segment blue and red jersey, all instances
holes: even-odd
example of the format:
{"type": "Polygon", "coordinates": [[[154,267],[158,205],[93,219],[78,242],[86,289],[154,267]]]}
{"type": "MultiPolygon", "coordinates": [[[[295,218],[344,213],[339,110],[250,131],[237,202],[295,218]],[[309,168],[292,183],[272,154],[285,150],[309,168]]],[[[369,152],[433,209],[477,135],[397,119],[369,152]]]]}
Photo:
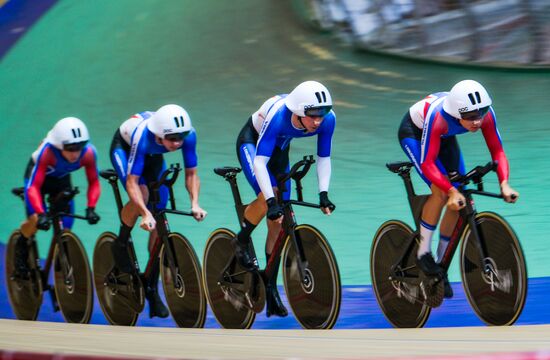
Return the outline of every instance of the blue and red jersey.
{"type": "MultiPolygon", "coordinates": [[[[421,144],[421,155],[420,164],[422,172],[430,181],[441,189],[447,192],[453,187],[447,178],[439,169],[436,164],[440,148],[441,139],[469,132],[461,125],[459,120],[448,114],[443,109],[443,103],[448,93],[444,92],[432,94],[412,106],[409,111],[413,122],[416,126],[423,129],[421,144]]],[[[509,164],[504,151],[500,135],[497,126],[496,116],[492,106],[489,111],[482,120],[481,130],[493,161],[498,161],[497,174],[500,182],[509,179],[509,164]]]]}
{"type": "Polygon", "coordinates": [[[34,211],[39,214],[45,212],[41,191],[42,186],[46,177],[62,178],[66,176],[70,173],[83,167],[85,168],[86,175],[88,182],[87,201],[88,207],[95,207],[99,198],[100,192],[100,184],[98,179],[97,158],[95,147],[88,143],[83,149],[78,160],[72,163],[67,161],[62,155],[60,150],[45,140],[32,155],[34,166],[32,172],[25,189],[27,200],[34,211]]]}

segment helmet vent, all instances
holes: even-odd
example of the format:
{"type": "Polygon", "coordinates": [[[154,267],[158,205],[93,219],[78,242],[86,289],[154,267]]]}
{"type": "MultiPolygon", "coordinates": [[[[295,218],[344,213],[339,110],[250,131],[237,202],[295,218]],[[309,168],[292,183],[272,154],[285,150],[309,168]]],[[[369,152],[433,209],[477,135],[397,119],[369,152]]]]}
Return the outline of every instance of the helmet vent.
{"type": "Polygon", "coordinates": [[[468,96],[472,105],[475,105],[481,103],[481,98],[479,92],[476,91],[475,93],[471,93],[468,94],[468,96]],[[475,94],[475,98],[474,99],[474,94],[475,94]],[[477,103],[476,101],[477,99],[477,103]]]}
{"type": "Polygon", "coordinates": [[[81,136],[81,132],[80,128],[74,128],[76,129],[71,129],[72,133],[74,138],[80,138],[81,136]]]}
{"type": "Polygon", "coordinates": [[[176,125],[176,127],[183,127],[184,125],[184,121],[183,116],[181,116],[178,118],[177,116],[173,118],[176,125]]]}
{"type": "Polygon", "coordinates": [[[325,103],[326,101],[326,95],[324,91],[320,91],[322,92],[315,92],[315,94],[319,103],[325,103]]]}

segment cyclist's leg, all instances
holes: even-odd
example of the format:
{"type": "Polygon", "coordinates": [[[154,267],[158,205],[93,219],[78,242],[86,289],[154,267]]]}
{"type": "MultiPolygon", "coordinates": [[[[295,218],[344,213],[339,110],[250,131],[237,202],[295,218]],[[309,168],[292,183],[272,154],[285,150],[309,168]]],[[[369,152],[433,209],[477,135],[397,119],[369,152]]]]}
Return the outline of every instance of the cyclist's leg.
{"type": "Polygon", "coordinates": [[[252,119],[249,118],[239,135],[236,144],[236,152],[244,174],[247,180],[256,193],[257,198],[247,206],[244,212],[241,229],[237,235],[236,248],[236,252],[237,258],[243,267],[251,269],[258,269],[258,264],[257,260],[250,250],[250,236],[253,231],[267,212],[267,207],[264,199],[256,179],[253,167],[254,158],[256,154],[256,143],[258,139],[258,134],[252,123],[252,119]]]}
{"type": "Polygon", "coordinates": [[[432,236],[441,215],[442,209],[446,202],[446,195],[426,178],[423,173],[420,166],[421,152],[421,145],[422,131],[414,125],[408,112],[407,112],[401,124],[399,131],[399,141],[405,153],[414,165],[418,173],[430,188],[432,193],[428,198],[423,208],[420,221],[420,243],[418,247],[417,258],[417,264],[425,274],[437,274],[441,272],[441,268],[437,266],[431,252],[431,244],[432,236]]]}
{"type": "Polygon", "coordinates": [[[112,140],[110,150],[110,159],[113,166],[123,187],[126,189],[126,185],[128,162],[128,155],[130,150],[130,146],[125,142],[121,135],[118,128],[112,140]]]}
{"type": "MultiPolygon", "coordinates": [[[[441,164],[444,169],[444,173],[451,174],[457,172],[460,174],[465,174],[465,167],[464,160],[457,141],[456,137],[453,136],[442,141],[439,157],[438,157],[441,164]]],[[[447,248],[453,231],[455,227],[459,216],[459,212],[446,208],[446,210],[441,221],[440,228],[440,237],[437,252],[437,259],[438,263],[442,261],[445,252],[447,248]]],[[[446,275],[444,281],[444,298],[453,298],[453,291],[446,275]]]]}
{"type": "MultiPolygon", "coordinates": [[[[43,185],[43,193],[54,197],[58,194],[65,190],[72,188],[71,175],[70,173],[63,177],[55,180],[47,177],[46,178],[43,185]]],[[[70,217],[62,217],[63,227],[67,229],[71,229],[74,223],[74,218],[70,217]]],[[[71,200],[67,205],[66,209],[58,209],[61,211],[66,212],[70,214],[74,214],[74,200],[71,200]]]]}
{"type": "MultiPolygon", "coordinates": [[[[146,297],[149,303],[149,314],[150,318],[157,316],[158,317],[165,318],[169,316],[169,312],[159,295],[158,286],[160,271],[160,261],[157,257],[153,262],[149,276],[146,280],[146,297]]],[[[148,155],[144,168],[144,180],[148,185],[153,181],[159,180],[162,174],[166,169],[166,164],[162,155],[163,154],[148,155]]],[[[167,203],[169,189],[165,186],[163,186],[159,189],[160,201],[156,206],[157,210],[161,210],[165,208],[167,203]]],[[[148,247],[150,255],[158,235],[156,229],[149,234],[149,245],[148,247]]]]}
{"type": "Polygon", "coordinates": [[[239,146],[239,160],[245,176],[258,197],[248,205],[244,212],[241,228],[237,235],[237,258],[243,267],[251,269],[258,268],[258,261],[250,251],[250,238],[253,231],[265,215],[267,211],[267,207],[265,201],[255,177],[253,167],[253,159],[255,155],[255,144],[249,143],[244,143],[239,146]]]}
{"type": "MultiPolygon", "coordinates": [[[[282,317],[288,316],[288,312],[281,300],[278,291],[277,284],[277,280],[280,263],[279,257],[273,265],[273,271],[270,277],[266,279],[266,312],[267,316],[276,315],[282,317]]],[[[284,151],[276,147],[268,164],[268,168],[271,174],[280,174],[289,172],[289,145],[284,151]]],[[[266,262],[270,261],[274,246],[282,228],[282,224],[267,219],[268,231],[265,250],[266,256],[266,262]]],[[[290,199],[290,179],[285,185],[286,190],[283,194],[283,199],[286,200],[290,199]]],[[[272,183],[276,183],[276,179],[272,178],[272,183]]],[[[276,194],[278,189],[274,188],[276,194]]]]}
{"type": "MultiPolygon", "coordinates": [[[[456,137],[453,136],[442,141],[439,156],[439,160],[443,166],[446,173],[451,174],[455,172],[461,174],[465,174],[465,167],[464,160],[457,141],[456,137]]],[[[438,245],[437,254],[438,263],[441,260],[449,242],[450,238],[455,227],[459,216],[459,212],[451,210],[447,208],[440,223],[440,240],[438,245]]]]}
{"type": "MultiPolygon", "coordinates": [[[[113,243],[111,248],[114,261],[120,271],[130,273],[133,271],[133,265],[130,260],[128,250],[128,243],[132,229],[139,215],[137,207],[130,201],[121,208],[119,234],[113,243]]],[[[110,159],[113,166],[118,175],[120,181],[124,189],[126,189],[127,170],[128,164],[128,158],[130,147],[124,140],[117,128],[112,140],[110,150],[110,159]]]]}
{"type": "MultiPolygon", "coordinates": [[[[25,208],[27,217],[25,221],[21,224],[20,229],[22,235],[27,239],[31,238],[37,231],[36,225],[37,223],[37,215],[31,205],[27,195],[28,186],[30,181],[30,177],[34,166],[35,165],[31,157],[27,166],[24,177],[25,197],[25,208]]],[[[44,200],[44,194],[42,194],[42,205],[44,209],[46,208],[44,200]]],[[[44,180],[47,181],[48,177],[44,180]]]]}

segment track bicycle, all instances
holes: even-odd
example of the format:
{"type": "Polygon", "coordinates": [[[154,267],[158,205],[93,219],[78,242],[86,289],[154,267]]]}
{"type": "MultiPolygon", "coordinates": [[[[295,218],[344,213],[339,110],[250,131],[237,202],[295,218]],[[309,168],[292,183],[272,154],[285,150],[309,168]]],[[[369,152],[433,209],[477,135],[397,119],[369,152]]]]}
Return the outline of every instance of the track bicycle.
{"type": "MultiPolygon", "coordinates": [[[[47,291],[50,295],[53,308],[55,312],[60,311],[66,322],[71,323],[88,323],[91,317],[93,306],[93,288],[92,277],[86,252],[78,236],[69,229],[64,228],[63,221],[64,217],[87,220],[86,216],[69,213],[69,204],[75,195],[79,193],[78,187],[65,189],[54,196],[48,196],[48,211],[47,215],[53,227],[53,233],[47,256],[42,266],[40,260],[35,235],[27,241],[28,253],[27,263],[29,271],[25,276],[15,275],[15,246],[21,230],[16,230],[11,234],[7,244],[5,266],[6,279],[9,300],[16,317],[22,320],[36,320],[43,300],[43,293],[47,291]],[[49,282],[49,274],[53,267],[53,286],[49,282]]],[[[11,189],[13,194],[25,201],[24,187],[11,189]]]]}
{"type": "MultiPolygon", "coordinates": [[[[128,253],[135,270],[131,273],[124,273],[117,268],[110,248],[117,237],[115,233],[107,231],[100,235],[95,246],[93,259],[94,279],[100,304],[104,314],[110,324],[131,326],[135,324],[144,307],[145,299],[145,288],[148,284],[152,269],[160,263],[160,273],[168,307],[176,324],[180,327],[203,327],[206,316],[206,302],[201,280],[201,271],[198,259],[192,246],[184,235],[170,230],[166,214],[193,216],[193,212],[176,210],[173,186],[181,169],[179,164],[172,164],[161,176],[159,180],[149,184],[151,211],[156,221],[156,228],[158,235],[154,243],[144,272],[140,272],[133,242],[129,239],[128,253]],[[160,188],[163,184],[168,187],[171,209],[157,209],[160,199],[160,188]]],[[[115,171],[111,169],[100,171],[100,176],[107,180],[113,188],[119,216],[123,206],[118,184],[118,177],[115,171]]]]}
{"type": "MultiPolygon", "coordinates": [[[[255,315],[264,309],[266,296],[265,283],[275,270],[275,264],[282,263],[285,292],[292,310],[300,325],[307,329],[331,329],[335,324],[340,310],[341,300],[341,285],[339,271],[335,257],[330,245],[322,233],[313,226],[305,224],[297,224],[293,205],[320,209],[319,205],[303,201],[301,180],[315,161],[311,155],[305,157],[292,166],[289,172],[278,177],[279,190],[278,199],[284,210],[282,229],[273,248],[272,256],[264,269],[255,271],[248,271],[239,264],[235,256],[236,233],[226,228],[217,229],[210,235],[205,248],[203,263],[203,280],[207,298],[216,319],[222,327],[247,329],[251,327],[255,319],[255,315]],[[285,184],[290,178],[296,182],[297,200],[283,200],[282,195],[285,190],[285,184]]],[[[242,202],[236,178],[241,169],[237,167],[224,167],[214,169],[215,173],[230,183],[238,219],[241,225],[245,207],[242,202]]],[[[251,241],[251,253],[255,252],[251,241]]]]}
{"type": "MultiPolygon", "coordinates": [[[[446,271],[442,276],[428,277],[416,267],[415,262],[419,239],[419,230],[415,231],[401,220],[390,220],[381,225],[374,238],[371,250],[371,275],[374,293],[385,316],[393,326],[407,328],[421,327],[426,323],[432,308],[440,306],[443,300],[443,278],[448,270],[452,259],[460,243],[460,271],[467,299],[478,317],[488,325],[511,325],[517,320],[523,309],[527,293],[527,271],[524,255],[519,241],[511,226],[499,215],[493,212],[477,212],[473,199],[473,194],[496,198],[503,198],[501,194],[484,191],[482,177],[496,169],[496,163],[490,162],[484,166],[477,166],[465,175],[456,174],[450,178],[465,197],[465,207],[460,211],[458,220],[446,250],[439,264],[446,271]],[[474,190],[465,187],[471,182],[477,186],[474,190]]],[[[429,195],[415,195],[410,173],[413,164],[408,162],[387,163],[388,169],[397,174],[403,179],[416,227],[418,230],[422,209],[429,195]]]]}

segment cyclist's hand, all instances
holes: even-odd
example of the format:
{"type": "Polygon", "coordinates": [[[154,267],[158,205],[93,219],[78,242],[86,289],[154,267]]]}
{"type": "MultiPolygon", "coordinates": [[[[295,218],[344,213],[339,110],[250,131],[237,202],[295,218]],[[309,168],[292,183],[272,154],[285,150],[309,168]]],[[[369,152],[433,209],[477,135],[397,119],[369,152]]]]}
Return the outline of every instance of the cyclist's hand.
{"type": "Polygon", "coordinates": [[[448,195],[447,207],[452,210],[458,211],[459,210],[465,207],[466,203],[464,196],[457,189],[453,187],[449,192],[448,195]]]}
{"type": "Polygon", "coordinates": [[[206,217],[208,213],[199,206],[198,205],[193,207],[192,207],[191,211],[193,214],[194,219],[200,222],[201,221],[206,217]]]}
{"type": "Polygon", "coordinates": [[[140,225],[141,228],[149,232],[153,231],[156,227],[156,222],[154,218],[151,213],[148,210],[147,212],[142,218],[140,225]]]}
{"type": "Polygon", "coordinates": [[[100,218],[100,216],[95,212],[95,208],[91,207],[87,207],[89,208],[86,208],[86,218],[89,224],[96,224],[99,222],[100,218]]]}
{"type": "Polygon", "coordinates": [[[42,214],[38,214],[38,217],[36,227],[41,230],[48,230],[50,227],[50,220],[48,216],[44,213],[40,213],[42,214]]]}
{"type": "Polygon", "coordinates": [[[328,198],[328,194],[325,190],[319,193],[319,196],[321,209],[324,214],[329,215],[334,211],[336,207],[328,198]]]}
{"type": "Polygon", "coordinates": [[[503,196],[505,201],[509,203],[515,203],[519,197],[519,193],[509,186],[507,182],[502,182],[501,185],[501,192],[503,196]]]}
{"type": "Polygon", "coordinates": [[[268,208],[267,213],[267,217],[269,220],[273,220],[277,222],[277,223],[281,223],[282,222],[283,214],[283,209],[277,202],[274,196],[271,198],[266,200],[266,201],[268,208]]]}

